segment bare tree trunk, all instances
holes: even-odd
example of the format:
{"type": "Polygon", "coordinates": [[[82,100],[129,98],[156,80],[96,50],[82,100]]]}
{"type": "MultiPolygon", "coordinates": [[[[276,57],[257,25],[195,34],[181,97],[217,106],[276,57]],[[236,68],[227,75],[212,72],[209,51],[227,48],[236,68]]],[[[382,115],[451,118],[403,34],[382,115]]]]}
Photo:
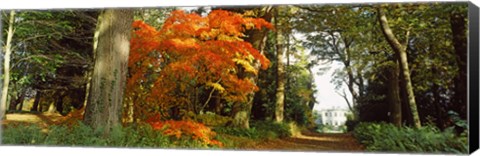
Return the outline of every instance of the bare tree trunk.
{"type": "MultiPolygon", "coordinates": [[[[393,32],[388,24],[388,21],[382,7],[378,7],[380,8],[377,8],[378,14],[378,19],[380,23],[382,31],[386,39],[390,45],[391,47],[398,57],[398,60],[400,64],[401,70],[403,74],[403,79],[405,83],[405,86],[402,86],[406,89],[407,93],[409,106],[412,113],[413,121],[414,121],[414,125],[417,129],[421,127],[421,123],[418,112],[414,94],[411,80],[410,75],[410,71],[408,65],[407,55],[406,50],[406,45],[403,45],[398,41],[393,32]]],[[[407,35],[408,37],[408,33],[407,31],[407,35]]]]}
{"type": "Polygon", "coordinates": [[[15,12],[16,11],[12,10],[10,12],[10,18],[9,20],[6,44],[4,48],[5,52],[4,59],[4,77],[3,81],[2,94],[0,102],[0,120],[5,119],[6,119],[5,113],[6,113],[7,100],[9,84],[10,80],[10,59],[12,50],[12,46],[11,44],[14,32],[13,25],[14,24],[15,12]]]}
{"type": "Polygon", "coordinates": [[[467,49],[466,20],[467,12],[463,13],[456,11],[458,12],[452,12],[450,16],[450,22],[452,33],[452,39],[455,51],[457,65],[459,69],[458,73],[454,79],[454,102],[453,100],[454,106],[451,108],[458,113],[462,119],[466,119],[467,115],[467,49]]]}
{"type": "Polygon", "coordinates": [[[16,93],[18,94],[16,95],[14,96],[13,94],[10,98],[10,102],[8,108],[9,111],[16,111],[17,109],[18,99],[20,99],[19,95],[18,95],[20,93],[16,93]]]}
{"type": "Polygon", "coordinates": [[[284,31],[282,27],[281,18],[279,17],[281,13],[280,13],[282,9],[281,6],[277,6],[276,11],[275,21],[276,31],[276,49],[277,55],[276,53],[277,67],[276,65],[277,71],[277,81],[276,92],[275,113],[275,121],[278,122],[283,122],[284,116],[285,88],[285,69],[283,61],[285,48],[284,45],[285,42],[284,31]]]}
{"type": "Polygon", "coordinates": [[[389,102],[390,110],[390,122],[397,126],[397,127],[401,127],[402,125],[402,104],[400,98],[399,79],[398,80],[399,74],[399,70],[398,65],[394,59],[394,64],[388,70],[388,91],[387,98],[389,102]]]}
{"type": "Polygon", "coordinates": [[[33,105],[30,111],[35,111],[35,112],[39,111],[39,104],[41,99],[42,93],[42,91],[38,90],[37,89],[37,93],[36,93],[33,105]]]}
{"type": "Polygon", "coordinates": [[[16,100],[15,108],[16,107],[18,106],[17,111],[23,111],[23,105],[25,98],[26,94],[25,91],[23,91],[20,93],[20,97],[16,100]]]}
{"type": "Polygon", "coordinates": [[[128,58],[130,48],[131,24],[133,21],[133,11],[120,9],[106,9],[100,14],[96,32],[98,37],[95,49],[95,62],[88,99],[84,116],[84,122],[96,129],[103,128],[105,134],[109,134],[112,128],[121,125],[121,118],[123,97],[126,79],[128,58]]]}
{"type": "MultiPolygon", "coordinates": [[[[442,104],[441,100],[441,96],[439,92],[439,86],[436,84],[434,84],[432,88],[433,90],[433,94],[435,109],[437,117],[436,122],[438,127],[442,130],[444,130],[445,129],[443,117],[443,110],[441,104],[442,104]]],[[[435,68],[432,69],[435,70],[435,68]]],[[[435,73],[434,71],[433,73],[435,73]]]]}
{"type": "MultiPolygon", "coordinates": [[[[313,86],[314,80],[314,78],[312,70],[312,66],[310,63],[307,67],[309,74],[309,83],[307,84],[307,88],[310,90],[314,90],[313,86]]],[[[309,96],[310,96],[312,100],[308,101],[308,106],[312,113],[313,111],[314,113],[315,100],[314,101],[313,99],[315,99],[315,96],[314,97],[315,92],[311,92],[309,96]]]]}

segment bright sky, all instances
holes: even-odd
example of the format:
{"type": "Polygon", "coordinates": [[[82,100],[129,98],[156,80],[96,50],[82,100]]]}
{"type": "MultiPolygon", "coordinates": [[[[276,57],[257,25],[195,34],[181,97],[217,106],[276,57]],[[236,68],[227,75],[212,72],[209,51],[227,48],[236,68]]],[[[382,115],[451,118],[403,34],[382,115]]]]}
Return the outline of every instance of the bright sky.
{"type": "MultiPolygon", "coordinates": [[[[314,107],[315,110],[325,109],[335,107],[348,108],[348,106],[346,102],[337,92],[342,92],[342,90],[337,91],[336,89],[335,91],[335,86],[331,81],[333,78],[332,74],[333,75],[335,70],[343,67],[342,63],[337,62],[333,62],[333,63],[324,64],[316,66],[315,66],[313,70],[315,75],[314,75],[317,92],[315,96],[317,101],[317,103],[314,107]],[[319,72],[320,70],[319,69],[325,67],[330,67],[329,69],[324,72],[319,72]]],[[[343,84],[341,89],[345,89],[345,84],[343,84]]],[[[348,96],[349,95],[349,91],[346,91],[348,96]]]]}

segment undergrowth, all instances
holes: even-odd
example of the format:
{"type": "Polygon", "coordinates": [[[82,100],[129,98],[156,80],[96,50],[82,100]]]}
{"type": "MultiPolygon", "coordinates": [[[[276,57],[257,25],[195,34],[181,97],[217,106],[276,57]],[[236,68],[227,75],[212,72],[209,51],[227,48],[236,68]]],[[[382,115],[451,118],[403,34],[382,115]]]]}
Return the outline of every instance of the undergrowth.
{"type": "Polygon", "coordinates": [[[78,124],[73,125],[53,125],[49,127],[47,131],[43,130],[38,125],[16,125],[4,127],[2,137],[2,144],[9,145],[25,145],[48,146],[84,146],[107,147],[137,147],[160,148],[218,148],[215,146],[208,145],[199,140],[186,137],[172,137],[168,135],[165,135],[163,131],[156,130],[147,124],[130,125],[125,127],[119,127],[113,128],[110,134],[106,135],[104,134],[102,129],[95,130],[79,121],[78,124]]]}
{"type": "Polygon", "coordinates": [[[218,133],[232,135],[232,136],[245,137],[251,139],[257,140],[262,139],[268,139],[283,138],[291,136],[292,134],[291,135],[290,125],[289,125],[285,123],[276,123],[265,121],[257,121],[251,123],[251,127],[248,129],[237,128],[229,127],[215,127],[214,130],[218,133]]]}
{"type": "Polygon", "coordinates": [[[448,128],[443,131],[438,130],[436,127],[427,125],[417,129],[409,127],[397,127],[391,124],[383,123],[360,123],[355,128],[353,132],[354,136],[363,144],[366,145],[366,149],[370,151],[397,152],[410,152],[433,153],[449,153],[464,154],[468,152],[468,148],[467,137],[465,133],[459,136],[457,136],[452,128],[448,128]]]}

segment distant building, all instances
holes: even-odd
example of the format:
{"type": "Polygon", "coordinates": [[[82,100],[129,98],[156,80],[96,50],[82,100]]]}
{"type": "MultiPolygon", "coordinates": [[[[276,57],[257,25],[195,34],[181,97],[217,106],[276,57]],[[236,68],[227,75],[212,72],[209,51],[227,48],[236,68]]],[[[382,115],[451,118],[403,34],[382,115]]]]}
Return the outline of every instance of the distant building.
{"type": "Polygon", "coordinates": [[[347,116],[351,115],[352,113],[348,109],[336,108],[331,108],[329,109],[325,109],[317,111],[316,112],[316,121],[315,119],[316,124],[320,125],[323,127],[330,127],[329,129],[333,132],[341,132],[342,128],[345,124],[347,120],[347,116]]]}

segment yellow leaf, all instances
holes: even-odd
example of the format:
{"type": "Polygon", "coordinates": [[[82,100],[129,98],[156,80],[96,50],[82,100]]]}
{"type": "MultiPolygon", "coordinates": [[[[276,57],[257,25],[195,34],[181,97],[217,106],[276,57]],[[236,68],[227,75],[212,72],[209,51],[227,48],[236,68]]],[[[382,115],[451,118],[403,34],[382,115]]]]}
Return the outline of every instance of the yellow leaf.
{"type": "Polygon", "coordinates": [[[234,62],[241,65],[245,70],[245,72],[249,72],[255,74],[255,75],[257,74],[257,70],[252,66],[250,62],[246,60],[240,59],[234,58],[236,59],[233,59],[234,62]]]}
{"type": "Polygon", "coordinates": [[[220,91],[218,92],[223,92],[225,90],[221,84],[217,83],[207,82],[206,86],[209,86],[215,88],[213,89],[220,91]]]}

